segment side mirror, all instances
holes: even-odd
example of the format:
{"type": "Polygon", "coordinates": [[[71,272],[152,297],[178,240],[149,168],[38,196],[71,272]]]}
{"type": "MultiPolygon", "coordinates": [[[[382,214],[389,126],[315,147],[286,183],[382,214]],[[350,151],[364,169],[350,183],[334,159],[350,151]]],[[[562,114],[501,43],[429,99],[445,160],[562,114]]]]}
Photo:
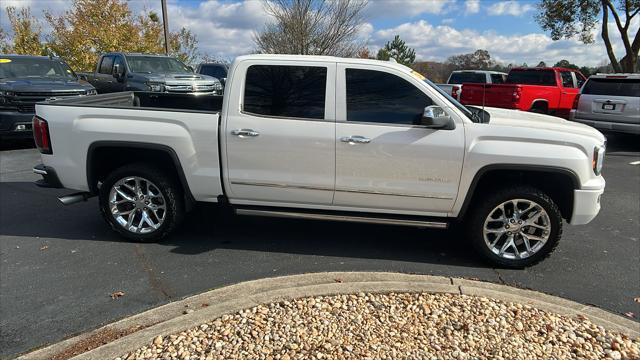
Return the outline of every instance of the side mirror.
{"type": "Polygon", "coordinates": [[[439,106],[432,105],[425,108],[422,117],[420,121],[420,125],[429,128],[433,129],[437,129],[450,130],[455,129],[455,123],[447,113],[439,106]]]}
{"type": "Polygon", "coordinates": [[[228,78],[224,77],[226,78],[220,78],[219,80],[223,86],[226,84],[226,79],[228,78]]]}
{"type": "Polygon", "coordinates": [[[119,64],[115,64],[113,67],[112,73],[113,77],[119,80],[123,77],[124,73],[124,68],[119,64]]]}

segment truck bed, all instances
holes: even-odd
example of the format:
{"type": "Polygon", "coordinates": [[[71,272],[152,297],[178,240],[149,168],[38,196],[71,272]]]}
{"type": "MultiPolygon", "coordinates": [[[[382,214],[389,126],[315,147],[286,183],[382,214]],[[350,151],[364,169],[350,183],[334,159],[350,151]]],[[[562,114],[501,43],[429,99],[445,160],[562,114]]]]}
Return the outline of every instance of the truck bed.
{"type": "Polygon", "coordinates": [[[164,109],[186,111],[211,112],[220,112],[222,106],[223,96],[201,95],[147,92],[139,91],[129,91],[127,92],[122,92],[102,94],[94,96],[80,97],[50,101],[45,104],[51,105],[91,107],[126,108],[155,109],[164,109]]]}

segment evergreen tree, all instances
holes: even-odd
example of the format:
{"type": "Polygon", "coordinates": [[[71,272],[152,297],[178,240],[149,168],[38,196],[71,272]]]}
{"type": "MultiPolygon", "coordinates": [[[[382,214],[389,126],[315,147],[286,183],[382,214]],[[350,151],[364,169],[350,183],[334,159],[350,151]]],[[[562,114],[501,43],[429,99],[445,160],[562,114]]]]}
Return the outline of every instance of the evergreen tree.
{"type": "Polygon", "coordinates": [[[415,59],[415,50],[407,46],[404,41],[400,39],[399,35],[396,35],[393,41],[387,42],[385,46],[378,51],[377,58],[379,60],[388,60],[392,58],[396,60],[396,62],[404,65],[409,66],[414,63],[415,59]]]}

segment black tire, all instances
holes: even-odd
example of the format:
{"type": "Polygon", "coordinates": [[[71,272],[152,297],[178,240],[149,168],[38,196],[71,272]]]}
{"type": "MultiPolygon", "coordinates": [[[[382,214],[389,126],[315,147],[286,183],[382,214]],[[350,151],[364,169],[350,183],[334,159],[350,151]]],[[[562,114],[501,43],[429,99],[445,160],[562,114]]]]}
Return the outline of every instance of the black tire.
{"type": "Polygon", "coordinates": [[[164,238],[169,234],[181,223],[185,216],[185,206],[183,192],[175,178],[155,167],[142,163],[135,163],[126,165],[115,170],[109,174],[100,187],[99,198],[99,205],[102,216],[112,229],[124,237],[139,242],[151,242],[160,240],[164,238]],[[112,216],[109,201],[109,195],[112,188],[117,182],[124,178],[134,176],[149,180],[158,189],[164,198],[165,209],[164,216],[164,220],[158,228],[147,233],[136,233],[128,230],[122,225],[112,216]]]}
{"type": "Polygon", "coordinates": [[[562,234],[562,227],[563,223],[561,213],[558,207],[549,196],[536,188],[528,187],[512,187],[497,191],[481,198],[475,202],[475,208],[472,212],[468,222],[468,238],[478,253],[487,261],[493,265],[506,268],[524,268],[535,264],[546,258],[554,251],[558,244],[562,234]],[[514,199],[522,199],[532,201],[541,206],[546,212],[548,216],[550,226],[549,235],[546,242],[538,251],[526,258],[510,259],[500,256],[490,250],[490,245],[485,242],[484,231],[485,220],[491,215],[496,207],[505,202],[514,199]]]}

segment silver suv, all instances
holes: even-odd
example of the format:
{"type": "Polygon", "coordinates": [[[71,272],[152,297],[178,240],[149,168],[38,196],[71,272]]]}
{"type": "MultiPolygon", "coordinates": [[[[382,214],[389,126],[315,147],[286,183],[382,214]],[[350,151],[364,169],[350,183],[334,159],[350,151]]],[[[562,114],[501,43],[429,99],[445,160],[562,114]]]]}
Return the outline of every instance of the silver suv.
{"type": "Polygon", "coordinates": [[[640,134],[640,74],[597,74],[590,77],[583,86],[580,93],[575,99],[570,115],[570,120],[583,123],[599,129],[634,134],[640,134]]]}

